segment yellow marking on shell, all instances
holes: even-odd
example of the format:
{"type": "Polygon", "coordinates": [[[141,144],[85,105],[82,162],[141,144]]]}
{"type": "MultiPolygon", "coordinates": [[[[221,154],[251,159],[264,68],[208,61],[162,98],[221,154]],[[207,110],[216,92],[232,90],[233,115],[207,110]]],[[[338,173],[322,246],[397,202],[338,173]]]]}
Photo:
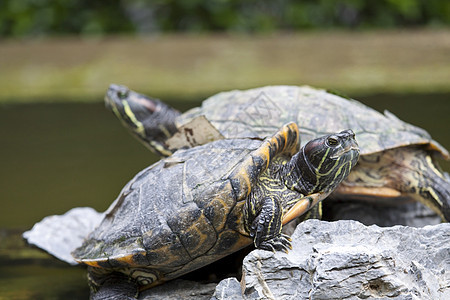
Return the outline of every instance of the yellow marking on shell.
{"type": "MultiPolygon", "coordinates": [[[[288,139],[288,132],[286,127],[286,130],[282,130],[281,135],[283,138],[285,142],[284,141],[284,145],[282,149],[280,149],[283,153],[283,150],[287,147],[288,139]]],[[[279,141],[278,139],[275,139],[275,142],[277,146],[277,148],[280,148],[279,141]]]]}
{"type": "Polygon", "coordinates": [[[228,230],[221,232],[218,236],[218,240],[222,239],[224,236],[231,235],[234,237],[237,233],[239,237],[236,237],[235,242],[235,243],[231,245],[232,246],[225,251],[229,254],[233,253],[247,246],[252,244],[253,240],[253,239],[249,237],[247,232],[243,231],[241,232],[240,230],[237,232],[233,230],[228,230]]]}
{"type": "Polygon", "coordinates": [[[114,256],[106,258],[92,259],[88,259],[76,260],[79,262],[93,267],[97,267],[104,268],[98,264],[104,262],[105,263],[109,260],[116,260],[122,263],[126,264],[130,266],[139,266],[135,262],[134,258],[132,258],[136,255],[141,255],[145,256],[147,252],[138,252],[128,255],[124,255],[114,256]]]}
{"type": "MultiPolygon", "coordinates": [[[[179,257],[174,255],[167,255],[167,253],[171,253],[171,244],[166,244],[166,245],[158,247],[158,249],[154,249],[153,248],[152,253],[156,254],[159,257],[163,257],[165,258],[163,262],[162,263],[158,263],[152,262],[152,268],[159,269],[157,268],[162,268],[168,265],[172,265],[179,257]]],[[[188,255],[187,253],[186,251],[186,255],[188,255]]]]}
{"type": "MultiPolygon", "coordinates": [[[[263,144],[263,146],[258,149],[256,155],[263,157],[266,163],[264,169],[268,169],[267,168],[270,162],[270,145],[268,142],[267,144],[263,144]]],[[[252,161],[251,163],[253,163],[252,161]]]]}
{"type": "Polygon", "coordinates": [[[217,231],[222,231],[225,226],[228,214],[230,210],[231,206],[227,203],[220,197],[215,197],[205,209],[211,207],[212,207],[213,211],[215,212],[213,216],[213,220],[210,220],[217,231]]]}
{"type": "Polygon", "coordinates": [[[122,105],[123,103],[125,113],[136,126],[136,130],[135,128],[136,133],[137,133],[143,137],[145,137],[145,129],[143,125],[140,121],[138,121],[136,117],[132,111],[127,101],[123,100],[122,101],[122,105]]]}
{"type": "Polygon", "coordinates": [[[261,147],[257,150],[256,150],[255,154],[264,158],[266,162],[265,168],[266,170],[272,158],[270,154],[270,149],[273,148],[278,149],[275,151],[275,155],[287,152],[290,154],[293,154],[297,152],[296,145],[298,144],[299,134],[297,125],[294,123],[290,123],[282,127],[280,131],[269,139],[265,141],[261,147]],[[296,134],[296,138],[293,143],[289,143],[288,137],[291,130],[296,134]],[[284,141],[284,145],[282,149],[280,147],[279,141],[276,137],[281,137],[284,141]]]}
{"type": "Polygon", "coordinates": [[[435,141],[431,141],[433,142],[427,144],[427,149],[430,150],[438,152],[441,157],[445,160],[449,160],[450,159],[450,155],[448,151],[436,142],[435,141]]]}
{"type": "Polygon", "coordinates": [[[209,223],[209,222],[206,217],[203,214],[185,231],[190,233],[190,236],[196,238],[197,236],[199,240],[196,248],[192,249],[189,249],[190,254],[195,254],[199,252],[198,249],[199,249],[205,245],[205,241],[207,241],[208,237],[208,235],[204,233],[203,232],[202,230],[198,228],[198,225],[202,223],[209,223]]]}
{"type": "Polygon", "coordinates": [[[101,265],[100,267],[99,262],[105,262],[106,260],[107,259],[99,261],[97,260],[76,260],[77,262],[94,267],[101,268],[101,265]]]}
{"type": "Polygon", "coordinates": [[[138,264],[136,264],[134,258],[132,258],[136,255],[141,255],[145,256],[146,254],[146,252],[138,252],[140,253],[135,253],[130,255],[126,255],[114,257],[109,258],[112,259],[113,259],[121,262],[126,264],[130,266],[138,266],[138,264]]]}
{"type": "Polygon", "coordinates": [[[282,150],[283,152],[287,152],[291,155],[295,154],[298,150],[299,142],[300,137],[298,127],[296,123],[289,123],[283,127],[283,129],[281,133],[285,141],[285,144],[282,150]],[[290,133],[291,130],[295,135],[295,139],[291,142],[289,141],[288,137],[290,133]]]}
{"type": "MultiPolygon", "coordinates": [[[[239,202],[238,202],[230,213],[230,216],[236,216],[235,228],[237,232],[238,232],[242,235],[241,236],[245,237],[249,234],[248,233],[245,226],[245,221],[242,214],[243,208],[246,202],[247,201],[241,201],[239,202]]],[[[252,240],[252,239],[249,240],[251,241],[247,243],[247,245],[251,244],[252,240]]]]}
{"type": "Polygon", "coordinates": [[[247,173],[246,168],[243,168],[239,171],[238,176],[239,181],[243,180],[244,181],[246,186],[245,185],[245,190],[246,192],[245,197],[248,197],[251,191],[251,185],[252,185],[249,177],[247,173]]]}

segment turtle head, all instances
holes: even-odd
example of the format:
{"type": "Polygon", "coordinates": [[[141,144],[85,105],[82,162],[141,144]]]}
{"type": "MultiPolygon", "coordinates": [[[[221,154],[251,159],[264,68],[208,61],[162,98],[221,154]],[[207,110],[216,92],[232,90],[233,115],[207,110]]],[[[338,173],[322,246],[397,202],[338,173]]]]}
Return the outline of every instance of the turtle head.
{"type": "Polygon", "coordinates": [[[164,146],[164,142],[176,132],[175,119],[180,113],[159,100],[151,98],[133,91],[124,86],[111,84],[105,96],[105,104],[108,109],[112,111],[123,124],[127,128],[146,146],[158,154],[163,156],[167,156],[171,154],[164,146]]]}
{"type": "Polygon", "coordinates": [[[296,178],[297,183],[292,185],[292,187],[304,194],[308,194],[320,192],[328,193],[332,191],[345,179],[357,162],[359,157],[359,148],[352,130],[346,130],[341,132],[320,137],[310,141],[292,158],[290,165],[295,165],[295,172],[291,172],[296,178]]]}

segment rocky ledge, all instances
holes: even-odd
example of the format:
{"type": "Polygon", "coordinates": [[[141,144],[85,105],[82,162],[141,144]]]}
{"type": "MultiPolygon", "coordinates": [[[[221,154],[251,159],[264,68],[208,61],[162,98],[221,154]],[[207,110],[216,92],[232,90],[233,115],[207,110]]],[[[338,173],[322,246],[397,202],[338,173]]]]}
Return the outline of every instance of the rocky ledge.
{"type": "Polygon", "coordinates": [[[153,299],[170,295],[190,299],[371,299],[450,299],[450,223],[415,228],[406,226],[380,227],[375,225],[366,226],[356,221],[344,220],[333,222],[309,220],[298,225],[292,237],[293,249],[287,254],[279,252],[274,253],[255,249],[244,259],[240,283],[236,278],[223,279],[215,288],[213,284],[203,285],[177,280],[169,283],[159,288],[147,291],[141,295],[140,299],[153,299]]]}
{"type": "MultiPolygon", "coordinates": [[[[179,279],[141,293],[139,299],[202,299],[206,300],[243,299],[428,299],[450,299],[450,223],[436,224],[439,220],[434,214],[417,204],[410,204],[407,209],[396,208],[384,209],[355,203],[342,206],[331,206],[325,209],[340,221],[331,221],[307,220],[292,228],[292,250],[288,253],[254,250],[243,259],[242,274],[240,282],[234,277],[227,278],[217,283],[204,284],[184,279],[179,279]],[[379,224],[367,226],[359,222],[367,224],[379,224]],[[341,220],[348,218],[360,220],[341,220]]],[[[31,231],[24,234],[29,243],[34,244],[68,263],[75,264],[69,250],[76,248],[101,219],[103,215],[89,208],[76,208],[61,216],[51,216],[36,224],[31,231]],[[74,225],[79,235],[67,234],[74,231],[74,225]]],[[[199,269],[196,275],[186,278],[198,281],[197,275],[219,274],[219,267],[213,267],[212,270],[199,269]]],[[[245,253],[241,253],[236,257],[227,257],[224,265],[232,265],[241,261],[245,253]]],[[[234,272],[226,272],[221,274],[230,274],[220,277],[237,276],[238,264],[233,267],[234,272]]]]}

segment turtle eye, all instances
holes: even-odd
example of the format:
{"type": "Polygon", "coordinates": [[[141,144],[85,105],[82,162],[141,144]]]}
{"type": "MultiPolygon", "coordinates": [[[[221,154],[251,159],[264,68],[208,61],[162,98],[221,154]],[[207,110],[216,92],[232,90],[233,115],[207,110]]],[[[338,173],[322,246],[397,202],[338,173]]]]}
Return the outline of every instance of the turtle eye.
{"type": "Polygon", "coordinates": [[[121,90],[117,92],[117,96],[121,99],[127,98],[128,96],[128,90],[121,90]]]}
{"type": "Polygon", "coordinates": [[[339,142],[338,141],[337,139],[333,137],[329,137],[327,140],[327,144],[332,147],[337,146],[339,142]]]}

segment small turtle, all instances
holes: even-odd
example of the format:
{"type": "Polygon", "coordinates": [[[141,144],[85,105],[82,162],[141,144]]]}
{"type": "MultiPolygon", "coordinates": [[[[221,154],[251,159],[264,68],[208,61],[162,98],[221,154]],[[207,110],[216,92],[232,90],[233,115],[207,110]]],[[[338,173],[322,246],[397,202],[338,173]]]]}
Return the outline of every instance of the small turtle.
{"type": "Polygon", "coordinates": [[[309,209],[324,198],[347,176],[359,158],[359,149],[352,131],[348,130],[311,140],[299,150],[299,133],[295,122],[284,126],[274,135],[264,140],[244,138],[219,140],[200,146],[175,152],[171,157],[161,160],[137,174],[124,188],[105,214],[100,224],[72,254],[78,262],[89,266],[89,276],[94,298],[102,299],[135,298],[140,290],[160,284],[211,263],[252,243],[259,249],[287,251],[291,246],[289,237],[281,233],[282,226],[309,209]]]}
{"type": "Polygon", "coordinates": [[[349,128],[355,132],[361,151],[361,157],[357,165],[346,179],[331,196],[335,199],[354,200],[363,200],[394,203],[402,203],[410,200],[419,201],[432,209],[445,221],[450,221],[450,181],[440,169],[435,159],[436,153],[448,160],[450,154],[424,130],[404,122],[387,111],[382,114],[352,99],[346,99],[325,91],[305,86],[272,86],[242,91],[233,91],[220,93],[209,98],[203,102],[201,107],[194,108],[182,114],[160,101],[132,91],[123,86],[111,85],[105,97],[106,104],[132,133],[150,149],[161,156],[170,156],[174,150],[204,144],[216,139],[242,137],[255,137],[264,138],[280,126],[288,122],[299,123],[301,139],[306,142],[319,136],[349,128]]]}

